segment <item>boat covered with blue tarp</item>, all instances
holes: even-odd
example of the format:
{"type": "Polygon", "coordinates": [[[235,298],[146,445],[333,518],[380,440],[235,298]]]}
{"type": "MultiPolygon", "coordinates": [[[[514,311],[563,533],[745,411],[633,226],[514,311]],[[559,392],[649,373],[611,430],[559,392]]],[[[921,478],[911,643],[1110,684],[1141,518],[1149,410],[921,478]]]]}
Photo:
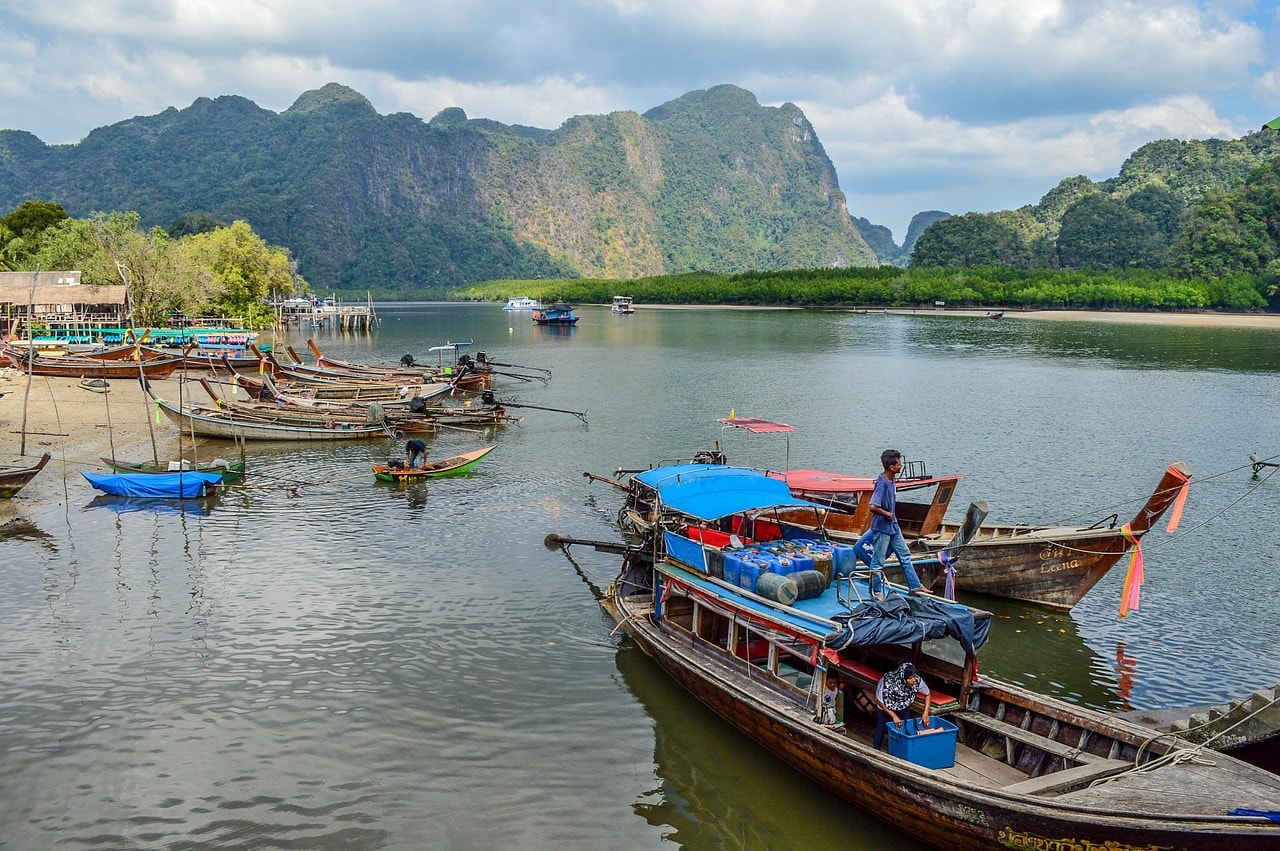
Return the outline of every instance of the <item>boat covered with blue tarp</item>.
{"type": "Polygon", "coordinates": [[[139,498],[193,499],[205,496],[222,481],[222,472],[182,471],[162,474],[142,473],[123,473],[101,474],[81,470],[82,475],[94,488],[110,495],[139,498]]]}

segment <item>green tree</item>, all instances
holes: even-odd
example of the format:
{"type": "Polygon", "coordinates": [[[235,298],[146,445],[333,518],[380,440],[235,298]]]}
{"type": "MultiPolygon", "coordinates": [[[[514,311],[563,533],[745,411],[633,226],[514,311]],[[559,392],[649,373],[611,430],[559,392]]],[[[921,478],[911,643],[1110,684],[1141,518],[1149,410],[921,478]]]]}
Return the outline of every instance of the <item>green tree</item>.
{"type": "Polygon", "coordinates": [[[946,218],[934,223],[918,239],[912,253],[910,267],[957,267],[1002,265],[1026,269],[1033,265],[1034,251],[1025,231],[1019,228],[1015,213],[1006,215],[970,213],[963,216],[946,218]]]}
{"type": "Polygon", "coordinates": [[[1157,267],[1163,265],[1163,243],[1156,229],[1143,214],[1106,195],[1094,194],[1081,198],[1063,213],[1057,244],[1058,263],[1062,269],[1085,269],[1104,270],[1131,267],[1157,267]]]}
{"type": "Polygon", "coordinates": [[[55,203],[41,200],[25,201],[0,221],[3,225],[17,235],[29,239],[36,237],[47,228],[69,218],[62,206],[55,203]]]}
{"type": "Polygon", "coordinates": [[[191,235],[210,232],[220,227],[224,227],[225,223],[217,220],[208,214],[200,212],[184,214],[174,219],[166,229],[167,233],[175,239],[191,235]]]}
{"type": "Polygon", "coordinates": [[[244,221],[236,221],[231,226],[187,237],[181,242],[183,251],[192,265],[210,271],[209,289],[204,293],[201,312],[233,318],[256,326],[271,322],[271,309],[265,301],[275,293],[293,293],[295,284],[294,269],[288,253],[282,248],[268,246],[244,221]]]}

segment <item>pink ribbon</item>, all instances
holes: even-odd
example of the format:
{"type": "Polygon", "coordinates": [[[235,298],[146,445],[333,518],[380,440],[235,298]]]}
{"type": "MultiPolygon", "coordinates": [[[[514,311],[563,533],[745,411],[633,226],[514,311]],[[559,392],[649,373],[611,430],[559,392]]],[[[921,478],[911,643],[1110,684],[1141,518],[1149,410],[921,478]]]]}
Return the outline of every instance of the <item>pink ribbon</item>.
{"type": "Polygon", "coordinates": [[[1133,544],[1119,612],[1121,618],[1127,617],[1129,611],[1137,611],[1139,607],[1141,586],[1144,580],[1143,561],[1140,539],[1133,534],[1129,524],[1125,523],[1121,530],[1126,539],[1133,544]]]}

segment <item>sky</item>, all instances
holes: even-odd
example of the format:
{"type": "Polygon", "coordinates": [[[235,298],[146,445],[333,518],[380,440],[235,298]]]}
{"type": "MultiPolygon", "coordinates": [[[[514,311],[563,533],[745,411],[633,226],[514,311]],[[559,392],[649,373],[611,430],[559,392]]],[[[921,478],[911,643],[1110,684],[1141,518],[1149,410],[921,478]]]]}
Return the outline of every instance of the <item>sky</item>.
{"type": "Polygon", "coordinates": [[[197,98],[236,94],[281,113],[304,92],[335,81],[364,94],[381,114],[408,112],[427,120],[447,107],[461,107],[469,117],[554,129],[574,115],[650,109],[688,92],[728,83],[747,89],[766,107],[795,103],[808,118],[834,165],[851,214],[888,227],[901,243],[912,215],[920,211],[987,212],[1034,204],[1064,177],[1112,178],[1132,151],[1154,139],[1238,138],[1280,115],[1280,0],[828,0],[351,0],[342,4],[299,0],[63,0],[57,3],[0,0],[0,129],[27,130],[49,144],[76,143],[97,127],[192,104],[197,98]]]}

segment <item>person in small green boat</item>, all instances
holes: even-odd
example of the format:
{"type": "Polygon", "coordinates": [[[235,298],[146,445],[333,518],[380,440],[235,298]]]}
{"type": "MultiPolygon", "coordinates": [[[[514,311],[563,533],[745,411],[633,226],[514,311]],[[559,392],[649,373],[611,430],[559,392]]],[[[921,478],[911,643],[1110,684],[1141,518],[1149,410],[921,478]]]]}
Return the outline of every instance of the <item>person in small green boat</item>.
{"type": "Polygon", "coordinates": [[[425,443],[420,439],[415,438],[410,440],[406,443],[404,469],[409,470],[420,470],[425,468],[427,461],[427,449],[425,443]]]}

